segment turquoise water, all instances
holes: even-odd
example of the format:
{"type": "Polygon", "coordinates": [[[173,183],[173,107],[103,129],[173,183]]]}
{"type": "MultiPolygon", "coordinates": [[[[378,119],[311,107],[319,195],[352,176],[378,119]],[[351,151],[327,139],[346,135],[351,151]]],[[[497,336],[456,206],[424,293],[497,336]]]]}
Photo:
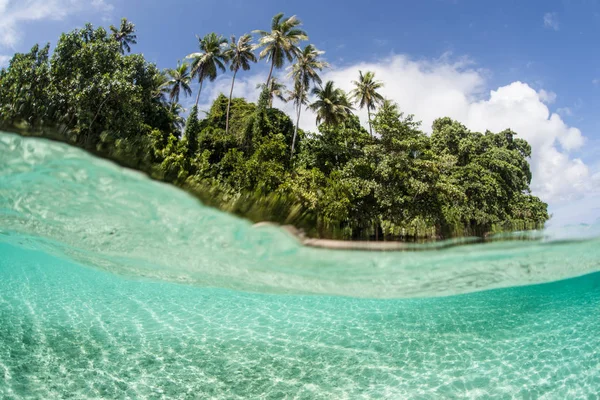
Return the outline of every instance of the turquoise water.
{"type": "Polygon", "coordinates": [[[336,252],[299,247],[293,238],[274,228],[262,228],[202,206],[184,193],[60,144],[0,133],[0,399],[104,398],[329,399],[435,399],[440,398],[597,399],[600,386],[600,245],[593,227],[565,237],[553,232],[536,242],[502,242],[415,253],[336,252]]]}

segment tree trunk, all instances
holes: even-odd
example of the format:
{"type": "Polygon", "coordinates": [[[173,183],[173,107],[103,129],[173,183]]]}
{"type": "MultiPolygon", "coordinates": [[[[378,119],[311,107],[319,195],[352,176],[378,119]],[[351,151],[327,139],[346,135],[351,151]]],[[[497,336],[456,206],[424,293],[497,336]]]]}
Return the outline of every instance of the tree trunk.
{"type": "Polygon", "coordinates": [[[371,118],[370,109],[367,105],[368,115],[368,116],[370,132],[371,137],[373,137],[372,129],[371,118]]]}
{"type": "Polygon", "coordinates": [[[200,85],[196,100],[195,104],[197,108],[198,105],[201,92],[203,83],[203,81],[204,80],[200,79],[200,85]]]}
{"type": "Polygon", "coordinates": [[[229,124],[230,108],[232,100],[232,96],[236,75],[238,70],[236,69],[233,76],[232,81],[230,92],[229,99],[226,116],[226,134],[230,133],[229,132],[229,124]]]}
{"type": "Polygon", "coordinates": [[[274,63],[275,61],[273,57],[272,61],[269,74],[267,80],[266,84],[268,89],[270,90],[269,85],[272,75],[272,74],[274,67],[274,63]]]}
{"type": "Polygon", "coordinates": [[[291,150],[291,160],[293,157],[295,148],[295,144],[297,136],[298,129],[300,116],[301,112],[302,104],[299,104],[298,106],[297,115],[297,119],[294,132],[292,145],[291,150]]]}
{"type": "Polygon", "coordinates": [[[95,115],[88,128],[88,132],[85,139],[85,142],[86,148],[89,143],[89,140],[91,136],[91,131],[93,123],[94,123],[98,116],[105,103],[106,103],[109,98],[111,93],[109,92],[105,98],[100,105],[98,109],[95,114],[95,115]]]}

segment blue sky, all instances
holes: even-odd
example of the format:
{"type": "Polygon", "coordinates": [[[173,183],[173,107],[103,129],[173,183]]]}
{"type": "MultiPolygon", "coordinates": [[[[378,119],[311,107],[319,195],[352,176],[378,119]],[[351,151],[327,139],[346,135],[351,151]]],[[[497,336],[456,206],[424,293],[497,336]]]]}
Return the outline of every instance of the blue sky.
{"type": "MultiPolygon", "coordinates": [[[[600,35],[600,2],[595,0],[534,1],[448,0],[390,1],[373,0],[367,3],[354,0],[304,1],[298,2],[226,0],[212,1],[170,0],[0,0],[0,63],[16,51],[25,51],[37,42],[55,42],[59,33],[90,21],[96,25],[116,24],[123,15],[137,24],[138,45],[133,48],[161,67],[171,67],[186,55],[196,50],[196,36],[213,31],[227,36],[268,28],[273,15],[278,12],[298,15],[310,37],[310,42],[326,52],[326,57],[333,67],[325,77],[347,88],[359,68],[371,68],[386,85],[386,95],[397,101],[406,112],[413,113],[427,125],[437,116],[449,115],[477,130],[511,127],[533,144],[534,192],[549,202],[557,220],[592,220],[599,216],[600,170],[600,66],[598,46],[600,35]]],[[[254,85],[266,76],[266,66],[262,62],[241,78],[235,94],[255,97],[254,85]]],[[[223,76],[203,93],[203,104],[227,87],[230,76],[223,76]]],[[[312,116],[307,112],[301,123],[307,128],[313,127],[312,116]]]]}

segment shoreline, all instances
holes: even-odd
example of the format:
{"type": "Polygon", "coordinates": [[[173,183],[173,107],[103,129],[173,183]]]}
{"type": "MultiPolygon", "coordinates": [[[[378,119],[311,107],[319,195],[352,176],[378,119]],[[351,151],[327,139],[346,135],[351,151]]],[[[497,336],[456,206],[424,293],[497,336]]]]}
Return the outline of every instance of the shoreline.
{"type": "Polygon", "coordinates": [[[527,237],[524,235],[520,237],[510,237],[502,235],[487,235],[483,237],[477,237],[473,236],[447,239],[440,239],[419,243],[396,241],[363,241],[324,239],[307,237],[301,230],[291,225],[281,225],[272,222],[264,221],[253,224],[254,228],[271,227],[281,230],[296,240],[301,246],[319,249],[355,251],[392,252],[398,252],[411,251],[409,252],[440,250],[463,245],[477,244],[496,241],[504,241],[508,240],[517,241],[522,241],[526,240],[533,241],[541,239],[541,237],[530,234],[537,231],[531,231],[527,237]]]}

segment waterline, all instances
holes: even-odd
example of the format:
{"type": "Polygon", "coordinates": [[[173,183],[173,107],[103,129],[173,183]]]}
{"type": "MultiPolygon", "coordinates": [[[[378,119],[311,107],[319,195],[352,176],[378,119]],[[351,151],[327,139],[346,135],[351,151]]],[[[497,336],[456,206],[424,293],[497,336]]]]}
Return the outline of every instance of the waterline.
{"type": "Polygon", "coordinates": [[[435,252],[401,253],[381,253],[354,251],[331,251],[300,246],[294,238],[275,227],[253,227],[249,222],[204,206],[184,192],[168,185],[149,180],[141,174],[93,157],[81,150],[64,144],[0,133],[0,154],[3,166],[0,170],[0,234],[4,241],[28,242],[33,249],[42,247],[49,253],[121,275],[256,292],[298,294],[317,294],[380,298],[445,296],[489,289],[541,283],[579,276],[600,270],[600,241],[596,238],[573,241],[499,242],[461,246],[435,252]]]}

